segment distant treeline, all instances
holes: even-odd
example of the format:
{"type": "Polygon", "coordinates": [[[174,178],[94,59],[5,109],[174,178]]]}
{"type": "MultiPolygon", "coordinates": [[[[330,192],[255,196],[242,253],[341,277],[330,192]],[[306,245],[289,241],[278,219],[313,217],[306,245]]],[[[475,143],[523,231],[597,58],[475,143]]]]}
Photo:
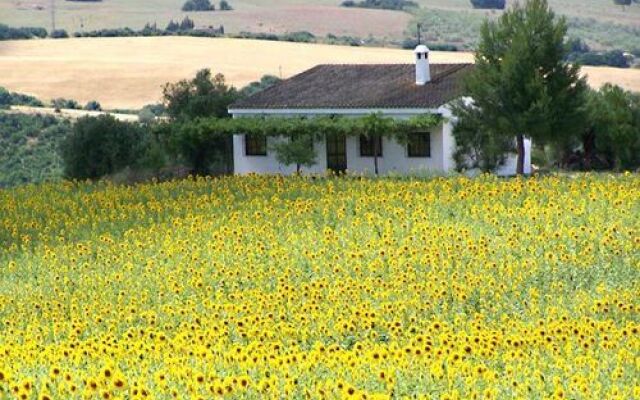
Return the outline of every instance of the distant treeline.
{"type": "Polygon", "coordinates": [[[37,107],[42,107],[44,106],[43,102],[35,97],[19,93],[11,92],[0,86],[0,109],[7,109],[13,105],[21,105],[37,107]]]}
{"type": "MultiPolygon", "coordinates": [[[[609,66],[622,68],[626,68],[630,67],[630,61],[629,59],[622,50],[612,50],[603,52],[593,51],[583,40],[576,38],[568,40],[568,55],[567,60],[571,62],[576,62],[583,65],[600,66],[609,66]]],[[[631,55],[640,58],[640,48],[632,50],[631,55]]]]}
{"type": "Polygon", "coordinates": [[[4,24],[0,24],[0,40],[30,39],[35,38],[44,38],[48,36],[48,31],[43,28],[29,27],[25,27],[13,28],[8,26],[4,24]]]}
{"type": "MultiPolygon", "coordinates": [[[[182,7],[182,11],[188,12],[191,11],[215,11],[216,9],[214,5],[208,0],[187,0],[182,7]]],[[[223,11],[228,11],[233,9],[229,3],[225,0],[221,0],[219,4],[218,10],[223,11]]]]}
{"type": "Polygon", "coordinates": [[[0,87],[0,110],[8,109],[12,106],[18,106],[41,107],[50,106],[56,109],[72,109],[94,111],[101,111],[102,109],[101,104],[94,100],[88,102],[85,106],[81,106],[76,100],[71,99],[59,98],[53,99],[47,104],[41,100],[33,96],[23,94],[9,91],[3,87],[0,87]]]}
{"type": "Polygon", "coordinates": [[[341,5],[344,7],[350,7],[367,8],[374,9],[397,10],[404,10],[408,8],[416,8],[419,6],[416,2],[408,0],[364,0],[360,1],[348,0],[344,0],[341,5]]]}
{"type": "MultiPolygon", "coordinates": [[[[141,29],[135,30],[127,27],[123,28],[105,29],[72,33],[74,37],[116,37],[159,36],[223,37],[305,43],[321,43],[338,45],[361,46],[385,46],[389,45],[406,49],[414,49],[418,41],[414,38],[408,38],[402,41],[382,41],[372,37],[362,38],[351,36],[341,36],[330,34],[323,36],[317,36],[307,31],[290,32],[281,34],[243,31],[239,33],[230,34],[226,33],[223,24],[218,27],[196,28],[194,21],[187,16],[181,22],[171,20],[165,28],[158,28],[156,24],[147,24],[141,29]]],[[[583,40],[575,38],[569,41],[570,50],[567,60],[585,65],[627,68],[631,66],[629,54],[620,49],[605,51],[593,51],[583,40]]],[[[12,28],[0,23],[0,40],[30,39],[51,37],[52,38],[66,38],[71,36],[63,30],[56,30],[49,35],[46,29],[30,27],[12,28]]],[[[461,50],[457,45],[444,43],[427,43],[429,49],[437,51],[457,51],[461,50]]],[[[632,56],[640,57],[640,48],[629,51],[632,56]]]]}
{"type": "Polygon", "coordinates": [[[187,17],[180,22],[170,21],[165,29],[158,28],[156,24],[146,24],[144,28],[139,30],[134,30],[129,28],[109,29],[105,29],[74,33],[73,37],[123,37],[146,36],[183,36],[206,37],[223,37],[249,39],[306,43],[321,43],[356,46],[376,44],[381,45],[384,44],[370,38],[366,39],[350,36],[340,36],[329,34],[323,38],[306,31],[291,32],[280,34],[257,32],[249,32],[243,31],[238,33],[230,34],[225,33],[224,26],[203,28],[195,28],[193,21],[187,17]]]}

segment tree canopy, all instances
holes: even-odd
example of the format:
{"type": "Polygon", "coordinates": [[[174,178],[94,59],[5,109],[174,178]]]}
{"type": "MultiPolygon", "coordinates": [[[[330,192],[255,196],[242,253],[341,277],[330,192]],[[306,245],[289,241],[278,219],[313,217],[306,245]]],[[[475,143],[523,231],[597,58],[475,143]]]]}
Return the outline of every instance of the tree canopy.
{"type": "Polygon", "coordinates": [[[476,65],[465,81],[466,91],[473,101],[463,105],[458,111],[461,118],[474,118],[464,124],[475,124],[477,128],[496,136],[504,136],[515,142],[518,155],[517,173],[521,174],[524,170],[524,137],[530,137],[535,142],[541,143],[559,140],[584,129],[586,81],[579,74],[579,66],[565,63],[567,48],[564,42],[567,30],[565,19],[556,17],[545,0],[530,0],[523,6],[517,4],[510,10],[504,13],[497,22],[486,21],[482,26],[480,42],[475,57],[476,65]],[[482,111],[474,113],[468,110],[474,108],[482,111]]]}
{"type": "Polygon", "coordinates": [[[634,94],[625,90],[620,87],[609,84],[605,84],[599,91],[593,92],[589,99],[589,112],[591,127],[594,137],[595,149],[606,158],[608,165],[617,169],[630,169],[640,167],[640,94],[634,94]]]}
{"type": "Polygon", "coordinates": [[[236,89],[231,86],[227,85],[225,78],[222,74],[216,74],[214,77],[209,69],[204,69],[197,72],[196,76],[190,80],[182,80],[178,82],[166,84],[163,89],[163,102],[169,116],[174,119],[191,119],[201,117],[217,117],[219,118],[228,117],[228,106],[238,98],[238,93],[236,89]]]}
{"type": "Polygon", "coordinates": [[[215,6],[211,4],[209,0],[187,0],[182,7],[182,11],[211,11],[215,10],[215,6]]]}
{"type": "Polygon", "coordinates": [[[72,131],[64,140],[61,145],[61,153],[64,163],[64,172],[66,177],[76,179],[95,179],[118,171],[125,167],[135,165],[145,152],[146,143],[146,133],[138,124],[119,121],[109,115],[102,115],[98,117],[81,117],[74,125],[72,131]]]}

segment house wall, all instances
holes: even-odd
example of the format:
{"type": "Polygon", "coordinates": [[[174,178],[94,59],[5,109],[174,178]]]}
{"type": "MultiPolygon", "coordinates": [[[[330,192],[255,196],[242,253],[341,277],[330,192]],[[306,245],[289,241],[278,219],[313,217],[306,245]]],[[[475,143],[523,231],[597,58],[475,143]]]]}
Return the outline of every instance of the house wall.
{"type": "MultiPolygon", "coordinates": [[[[436,172],[439,171],[444,171],[443,158],[443,144],[442,125],[434,128],[430,131],[431,145],[431,157],[407,157],[407,144],[401,144],[392,139],[387,138],[383,138],[382,145],[382,156],[378,158],[379,174],[399,174],[416,173],[428,171],[436,172]]],[[[360,148],[359,137],[347,137],[347,167],[348,171],[361,173],[374,173],[374,157],[360,157],[360,148]]]]}
{"type": "MultiPolygon", "coordinates": [[[[249,156],[245,155],[245,135],[238,134],[233,137],[234,157],[234,173],[242,175],[250,173],[267,174],[282,174],[286,175],[294,173],[296,169],[296,165],[285,166],[279,163],[276,158],[275,152],[271,146],[285,138],[267,137],[267,156],[249,156]]],[[[326,143],[322,141],[315,141],[314,146],[317,156],[315,165],[311,167],[302,167],[303,173],[322,173],[326,171],[326,143]]]]}
{"type": "MultiPolygon", "coordinates": [[[[431,130],[431,157],[411,158],[407,156],[407,146],[388,138],[383,138],[383,156],[378,158],[379,174],[404,174],[430,172],[450,172],[456,170],[453,155],[455,148],[455,140],[452,132],[455,121],[448,108],[442,107],[437,110],[411,110],[404,113],[397,110],[379,110],[388,116],[405,119],[426,112],[437,112],[444,117],[443,123],[431,130]]],[[[295,165],[285,166],[278,162],[271,146],[278,141],[287,139],[271,137],[267,138],[267,156],[245,156],[245,134],[236,134],[233,139],[234,155],[234,173],[241,175],[250,173],[267,174],[291,174],[295,172],[295,165]]],[[[347,162],[347,170],[352,173],[374,173],[374,157],[360,157],[359,137],[354,136],[346,138],[347,162]]],[[[341,110],[310,110],[306,113],[298,111],[289,113],[283,110],[257,110],[253,113],[248,110],[242,110],[242,114],[231,111],[234,118],[242,117],[263,116],[273,114],[279,117],[306,116],[316,116],[320,114],[340,114],[344,116],[361,116],[378,110],[359,110],[351,114],[341,110]]],[[[313,142],[316,153],[316,164],[311,167],[302,167],[302,172],[312,174],[323,173],[327,171],[326,144],[324,140],[313,142]]],[[[495,171],[500,175],[515,175],[516,158],[515,154],[509,156],[505,164],[495,171]]],[[[526,152],[525,173],[531,173],[531,140],[525,140],[526,152]]]]}
{"type": "MultiPolygon", "coordinates": [[[[382,150],[383,154],[378,160],[379,172],[383,174],[392,173],[403,173],[418,172],[427,170],[436,171],[442,171],[442,148],[443,144],[441,127],[437,127],[431,133],[431,157],[411,158],[407,157],[407,146],[387,138],[383,138],[382,150]]],[[[274,152],[271,148],[276,142],[287,139],[281,138],[267,138],[267,156],[245,156],[245,135],[234,135],[234,166],[236,174],[258,173],[263,174],[291,174],[295,172],[295,165],[287,166],[278,163],[274,152]]],[[[360,157],[360,146],[358,137],[346,137],[347,167],[349,172],[360,173],[374,173],[374,157],[360,157]]],[[[311,167],[302,167],[303,173],[324,173],[327,169],[326,145],[325,141],[314,141],[314,147],[316,154],[316,164],[311,167]]]]}
{"type": "MultiPolygon", "coordinates": [[[[498,167],[495,171],[496,174],[501,175],[513,175],[516,173],[517,159],[517,154],[510,154],[505,161],[504,165],[498,167]]],[[[525,139],[524,143],[525,151],[524,173],[529,175],[532,171],[531,162],[531,157],[532,143],[530,139],[525,139]]]]}

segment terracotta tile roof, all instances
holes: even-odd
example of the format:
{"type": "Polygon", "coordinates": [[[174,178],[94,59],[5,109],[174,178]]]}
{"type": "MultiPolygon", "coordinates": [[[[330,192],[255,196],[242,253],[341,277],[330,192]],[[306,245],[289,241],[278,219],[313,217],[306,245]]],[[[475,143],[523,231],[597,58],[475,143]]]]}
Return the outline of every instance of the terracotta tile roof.
{"type": "Polygon", "coordinates": [[[281,82],[265,90],[231,105],[229,109],[290,109],[313,108],[437,108],[461,95],[461,77],[472,68],[472,64],[431,64],[431,81],[424,86],[415,85],[415,64],[358,64],[356,65],[319,65],[281,82]]]}

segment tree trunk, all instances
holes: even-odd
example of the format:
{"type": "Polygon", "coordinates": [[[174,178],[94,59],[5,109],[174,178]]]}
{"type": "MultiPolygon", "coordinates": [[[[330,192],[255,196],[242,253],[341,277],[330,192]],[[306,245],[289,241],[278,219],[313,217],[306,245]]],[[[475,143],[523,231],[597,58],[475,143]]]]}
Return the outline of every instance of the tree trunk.
{"type": "Polygon", "coordinates": [[[583,142],[584,157],[583,164],[583,168],[588,171],[592,169],[592,162],[595,152],[595,136],[593,130],[591,128],[582,136],[583,142]]]}
{"type": "Polygon", "coordinates": [[[299,175],[300,175],[301,168],[301,164],[297,163],[296,166],[296,174],[299,175]]]}
{"type": "Polygon", "coordinates": [[[373,137],[374,143],[374,170],[376,177],[379,173],[378,166],[378,143],[377,136],[375,136],[373,137]]]}
{"type": "Polygon", "coordinates": [[[523,175],[524,173],[525,148],[524,143],[524,137],[522,134],[518,134],[517,137],[517,155],[516,174],[519,175],[523,175]]]}

